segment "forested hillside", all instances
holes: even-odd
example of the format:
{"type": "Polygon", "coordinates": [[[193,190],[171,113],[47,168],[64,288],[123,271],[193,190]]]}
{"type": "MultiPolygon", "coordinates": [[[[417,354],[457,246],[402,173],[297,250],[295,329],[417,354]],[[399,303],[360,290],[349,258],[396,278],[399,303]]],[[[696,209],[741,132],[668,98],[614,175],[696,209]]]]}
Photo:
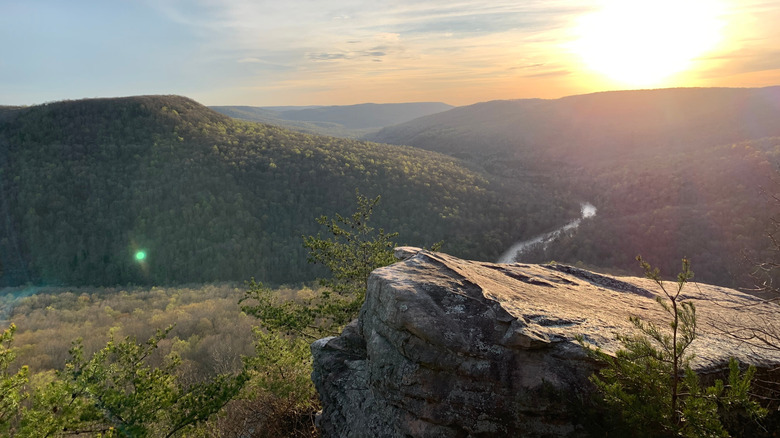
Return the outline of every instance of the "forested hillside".
{"type": "Polygon", "coordinates": [[[756,262],[774,260],[774,246],[767,235],[773,217],[778,217],[780,205],[770,197],[778,193],[776,176],[780,162],[780,138],[775,137],[711,147],[699,154],[663,152],[631,161],[609,160],[582,172],[578,185],[589,192],[588,196],[600,209],[596,216],[582,224],[576,232],[563,238],[543,251],[526,254],[522,260],[531,261],[556,260],[571,263],[581,261],[587,265],[635,273],[633,256],[639,254],[657,261],[667,273],[678,272],[681,257],[688,257],[696,263],[696,281],[731,286],[752,287],[754,282],[749,276],[756,262]]]}
{"type": "Polygon", "coordinates": [[[372,139],[447,153],[480,166],[492,177],[502,177],[506,182],[554,172],[575,197],[594,203],[599,213],[553,245],[523,254],[520,260],[533,262],[554,260],[569,263],[581,263],[599,269],[632,271],[637,253],[661,266],[665,272],[677,272],[680,258],[687,256],[693,260],[698,281],[733,286],[749,285],[747,255],[754,260],[767,259],[771,245],[765,233],[779,206],[769,196],[778,192],[776,180],[780,155],[780,86],[760,89],[675,89],[609,92],[547,100],[494,101],[455,109],[382,130],[372,139]]]}
{"type": "Polygon", "coordinates": [[[309,281],[322,272],[307,263],[300,236],[317,233],[316,216],[354,211],[355,189],[368,196],[382,195],[380,210],[375,213],[376,226],[400,232],[399,243],[427,245],[444,239],[446,251],[464,257],[489,260],[497,256],[513,239],[542,231],[549,225],[576,215],[576,201],[562,201],[546,182],[544,192],[533,188],[545,181],[526,181],[527,194],[490,181],[446,156],[418,149],[308,135],[266,125],[232,120],[185,98],[171,95],[61,102],[26,108],[5,108],[0,126],[0,286],[29,283],[78,285],[165,284],[255,279],[273,283],[309,281]]]}
{"type": "MultiPolygon", "coordinates": [[[[777,121],[780,110],[780,86],[757,89],[690,88],[607,92],[574,96],[553,100],[532,99],[485,102],[432,115],[382,130],[369,139],[394,144],[406,144],[429,150],[474,158],[478,155],[487,158],[494,155],[521,160],[529,158],[579,164],[589,164],[617,154],[627,158],[645,153],[654,154],[660,151],[696,152],[704,148],[747,140],[780,135],[780,125],[777,121]]],[[[536,162],[528,161],[523,167],[535,166],[536,162]]]]}
{"type": "Polygon", "coordinates": [[[594,268],[630,272],[639,253],[672,273],[682,256],[691,257],[697,268],[697,280],[731,286],[747,285],[745,254],[755,259],[766,257],[772,246],[764,234],[778,206],[763,191],[774,192],[780,149],[780,87],[759,89],[683,89],[611,92],[549,100],[498,101],[457,108],[384,130],[376,139],[408,144],[415,148],[302,134],[267,125],[233,120],[180,96],[156,96],[62,102],[26,108],[0,107],[0,285],[35,284],[101,285],[128,284],[174,284],[256,278],[273,284],[308,281],[323,273],[307,262],[300,236],[317,233],[316,216],[353,212],[356,188],[367,196],[383,195],[374,225],[400,233],[398,244],[428,245],[444,239],[444,251],[466,258],[493,260],[515,241],[554,229],[577,216],[578,203],[588,201],[597,206],[599,213],[553,245],[526,252],[520,260],[581,263],[594,268]],[[147,258],[136,260],[136,252],[144,250],[147,258]],[[455,159],[425,149],[448,153],[455,159]]]}

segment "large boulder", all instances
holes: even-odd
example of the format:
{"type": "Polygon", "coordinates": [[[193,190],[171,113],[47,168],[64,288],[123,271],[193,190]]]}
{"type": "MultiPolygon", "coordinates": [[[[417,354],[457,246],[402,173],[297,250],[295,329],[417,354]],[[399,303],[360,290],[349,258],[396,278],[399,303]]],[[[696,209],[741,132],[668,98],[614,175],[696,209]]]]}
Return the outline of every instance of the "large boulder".
{"type": "MultiPolygon", "coordinates": [[[[366,300],[359,317],[337,337],[322,339],[312,345],[314,360],[313,378],[324,407],[318,421],[324,437],[410,437],[524,436],[529,437],[579,436],[585,433],[579,425],[577,408],[592,390],[588,378],[599,366],[587,356],[576,337],[609,353],[620,347],[615,334],[631,332],[630,314],[668,327],[668,316],[654,300],[660,292],[651,280],[632,277],[611,277],[563,265],[498,264],[463,260],[447,255],[411,248],[398,248],[399,263],[374,271],[369,278],[366,300]]],[[[731,357],[765,370],[780,365],[780,350],[753,348],[723,331],[755,322],[753,317],[776,325],[780,318],[777,306],[728,288],[694,283],[687,285],[681,298],[696,303],[699,336],[691,347],[696,356],[692,366],[703,374],[723,371],[731,357]]]]}

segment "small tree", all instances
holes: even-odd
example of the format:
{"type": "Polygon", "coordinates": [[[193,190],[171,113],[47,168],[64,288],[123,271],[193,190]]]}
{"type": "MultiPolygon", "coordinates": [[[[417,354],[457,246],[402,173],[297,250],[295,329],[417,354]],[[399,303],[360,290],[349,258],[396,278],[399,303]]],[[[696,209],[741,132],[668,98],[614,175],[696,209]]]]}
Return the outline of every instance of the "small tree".
{"type": "Polygon", "coordinates": [[[28,382],[28,369],[25,365],[17,372],[8,372],[16,356],[16,352],[13,346],[13,338],[17,327],[12,323],[6,330],[5,328],[0,336],[0,433],[4,434],[9,432],[14,422],[17,420],[22,407],[21,404],[27,398],[27,394],[24,390],[25,386],[28,382]]]}
{"type": "Polygon", "coordinates": [[[729,437],[721,419],[738,411],[754,418],[766,413],[749,397],[748,391],[755,369],[751,366],[745,373],[741,373],[736,359],[730,361],[729,385],[725,385],[719,379],[713,386],[702,388],[697,375],[689,366],[694,355],[687,352],[696,337],[696,313],[694,303],[680,300],[681,291],[693,276],[688,259],[684,259],[674,289],[669,289],[661,279],[659,270],[652,267],[640,257],[636,257],[646,277],[654,281],[663,293],[656,300],[670,318],[669,331],[635,316],[629,317],[638,334],[617,336],[624,347],[616,352],[614,357],[598,350],[587,349],[591,354],[607,366],[591,378],[605,402],[612,410],[617,410],[634,436],[648,436],[729,437]]]}
{"type": "Polygon", "coordinates": [[[659,268],[654,268],[639,256],[636,257],[644,271],[646,277],[654,281],[659,287],[667,299],[668,303],[659,295],[656,300],[666,313],[673,317],[670,326],[672,334],[664,333],[653,323],[644,323],[639,317],[631,316],[631,322],[645,336],[638,346],[638,350],[650,353],[661,352],[656,357],[662,362],[672,367],[669,371],[672,381],[669,419],[676,424],[680,424],[681,416],[678,408],[679,386],[681,375],[681,370],[689,368],[689,363],[693,356],[685,353],[696,336],[696,320],[695,307],[692,302],[679,302],[680,295],[685,285],[693,276],[688,258],[682,258],[682,271],[678,273],[676,290],[669,291],[661,279],[659,268]],[[648,337],[661,347],[660,351],[654,350],[648,341],[648,337]]]}
{"type": "Polygon", "coordinates": [[[246,371],[236,375],[224,374],[190,385],[183,385],[178,377],[180,360],[176,355],[169,355],[162,366],[154,366],[148,362],[152,354],[171,329],[161,331],[141,345],[130,337],[120,341],[110,340],[105,347],[85,359],[81,342],[76,341],[71,349],[71,358],[62,371],[39,373],[28,379],[27,366],[14,374],[9,374],[8,369],[15,356],[11,345],[15,328],[13,324],[0,337],[0,434],[23,437],[82,435],[110,437],[170,437],[193,432],[196,426],[204,422],[238,394],[247,379],[246,371]]]}
{"type": "Polygon", "coordinates": [[[368,276],[375,269],[395,262],[393,251],[395,244],[391,239],[397,237],[398,233],[387,233],[382,229],[376,230],[369,225],[370,218],[381,197],[370,199],[356,191],[357,211],[349,216],[336,215],[333,219],[323,216],[317,219],[318,223],[326,227],[330,237],[324,238],[320,235],[303,237],[303,245],[310,250],[308,262],[323,264],[333,273],[330,278],[319,280],[325,288],[319,296],[304,301],[280,300],[259,282],[251,281],[249,289],[242,301],[251,300],[256,304],[242,306],[242,310],[259,318],[264,327],[270,330],[280,330],[314,339],[327,335],[335,335],[346,324],[356,317],[364,301],[368,276]]]}
{"type": "Polygon", "coordinates": [[[76,342],[71,350],[72,357],[61,374],[61,379],[70,386],[76,395],[87,401],[102,416],[100,423],[109,426],[112,435],[137,437],[148,436],[170,437],[181,434],[198,424],[204,422],[237,395],[247,379],[245,372],[238,375],[221,374],[210,379],[187,386],[181,383],[177,371],[181,362],[177,355],[168,355],[161,366],[156,367],[149,364],[150,357],[173,327],[159,331],[145,343],[140,344],[130,337],[118,342],[112,338],[104,348],[93,354],[91,358],[85,360],[80,342],[76,342]]]}
{"type": "Polygon", "coordinates": [[[393,251],[395,244],[391,241],[397,234],[376,230],[368,224],[374,209],[381,197],[370,199],[357,192],[357,211],[348,217],[336,214],[334,219],[322,216],[316,221],[327,228],[329,237],[325,238],[320,235],[303,237],[304,245],[310,251],[309,262],[322,264],[330,269],[332,277],[320,280],[324,287],[317,290],[314,297],[306,298],[282,299],[270,289],[252,279],[241,303],[243,311],[258,318],[262,328],[255,331],[256,357],[244,360],[252,378],[247,388],[255,399],[263,398],[262,408],[253,408],[253,422],[269,432],[265,436],[311,436],[314,432],[310,419],[319,408],[315,390],[310,377],[312,360],[308,344],[313,340],[338,333],[341,328],[356,317],[364,301],[368,276],[374,269],[394,262],[393,251]]]}
{"type": "Polygon", "coordinates": [[[380,196],[370,199],[362,195],[356,189],[357,211],[349,216],[341,216],[338,212],[332,220],[323,215],[317,219],[317,223],[326,227],[330,237],[322,238],[320,234],[316,236],[305,236],[303,245],[310,250],[308,262],[323,264],[332,272],[332,278],[320,280],[323,285],[330,288],[339,295],[360,298],[364,297],[368,276],[375,269],[395,262],[393,252],[395,245],[391,239],[397,237],[398,233],[387,233],[381,228],[377,231],[368,224],[374,209],[380,201],[380,196]]]}

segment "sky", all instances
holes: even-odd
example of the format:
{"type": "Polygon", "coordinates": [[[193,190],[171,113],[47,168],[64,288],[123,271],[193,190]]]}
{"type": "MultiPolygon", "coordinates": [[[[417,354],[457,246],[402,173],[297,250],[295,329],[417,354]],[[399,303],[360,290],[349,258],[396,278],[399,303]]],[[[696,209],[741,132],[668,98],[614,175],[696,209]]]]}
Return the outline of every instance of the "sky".
{"type": "Polygon", "coordinates": [[[377,103],[435,101],[461,105],[497,99],[548,98],[618,89],[681,87],[756,87],[780,84],[780,0],[608,0],[586,1],[564,0],[283,0],[0,0],[0,105],[32,105],[56,100],[153,94],[181,94],[207,105],[344,105],[371,102],[377,103]]]}

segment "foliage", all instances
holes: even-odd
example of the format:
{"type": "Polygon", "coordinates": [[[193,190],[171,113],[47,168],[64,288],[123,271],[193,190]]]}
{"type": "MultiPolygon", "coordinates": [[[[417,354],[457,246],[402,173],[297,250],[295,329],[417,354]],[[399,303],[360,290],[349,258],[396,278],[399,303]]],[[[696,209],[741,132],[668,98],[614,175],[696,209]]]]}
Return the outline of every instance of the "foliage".
{"type": "Polygon", "coordinates": [[[27,396],[24,387],[28,382],[29,378],[28,367],[22,367],[17,373],[9,372],[10,367],[16,357],[15,348],[12,347],[14,334],[16,330],[16,326],[12,324],[0,334],[0,433],[7,433],[11,424],[11,420],[19,410],[23,401],[27,396]]]}
{"type": "Polygon", "coordinates": [[[331,237],[324,239],[319,235],[304,237],[304,245],[309,251],[309,262],[324,264],[331,272],[333,277],[321,281],[325,285],[340,295],[361,297],[364,293],[368,276],[374,269],[391,264],[395,261],[393,254],[394,243],[390,240],[398,236],[398,232],[387,234],[381,228],[374,234],[374,228],[369,226],[368,222],[374,209],[380,200],[380,195],[372,200],[356,192],[358,206],[356,212],[349,216],[345,217],[337,213],[332,220],[323,215],[317,219],[317,223],[326,227],[331,237]]]}
{"type": "Polygon", "coordinates": [[[185,98],[173,96],[150,96],[119,99],[98,99],[56,103],[15,110],[0,126],[0,261],[3,267],[0,285],[40,284],[51,285],[185,284],[194,282],[239,281],[252,277],[272,285],[310,281],[325,273],[320,267],[306,263],[306,249],[301,247],[297,236],[316,234],[318,225],[308,218],[348,209],[356,186],[368,194],[383,193],[383,202],[392,207],[376,213],[375,224],[401,232],[411,244],[422,246],[446,239],[453,254],[485,260],[497,257],[505,243],[540,230],[566,216],[546,199],[500,194],[492,183],[454,158],[418,149],[296,133],[277,127],[229,119],[185,98]],[[146,250],[146,259],[136,260],[138,250],[146,250]]]}
{"type": "MultiPolygon", "coordinates": [[[[198,393],[205,393],[203,385],[225,375],[244,374],[248,380],[239,394],[206,422],[183,430],[180,434],[203,437],[279,436],[302,437],[316,436],[313,420],[319,404],[310,379],[311,359],[308,338],[287,336],[283,332],[252,329],[253,318],[242,312],[237,302],[246,289],[229,285],[204,285],[199,287],[177,288],[87,288],[71,289],[49,288],[38,290],[31,296],[8,299],[11,294],[25,295],[25,290],[5,290],[3,305],[8,309],[8,318],[19,321],[13,344],[23,346],[12,352],[18,353],[15,363],[29,363],[29,382],[22,392],[24,411],[12,422],[16,436],[42,436],[65,430],[91,430],[93,435],[114,426],[103,420],[103,415],[87,397],[71,398],[76,391],[73,382],[64,379],[62,368],[75,362],[69,355],[70,340],[79,337],[85,338],[78,345],[82,353],[82,363],[97,363],[97,356],[103,355],[109,341],[117,348],[122,339],[156,337],[157,333],[149,329],[157,325],[174,325],[167,336],[159,341],[146,360],[147,366],[157,369],[178,361],[174,374],[179,385],[198,393]]],[[[279,300],[301,300],[321,295],[322,289],[301,289],[280,288],[266,292],[279,300]]],[[[168,415],[155,427],[159,429],[175,420],[168,415]]],[[[150,349],[145,342],[132,348],[150,349]]],[[[106,358],[117,359],[116,353],[106,358]]]]}
{"type": "MultiPolygon", "coordinates": [[[[248,356],[254,353],[252,333],[253,318],[243,313],[237,303],[246,291],[245,287],[228,284],[209,284],[197,286],[172,288],[153,287],[91,288],[32,288],[4,289],[0,295],[0,319],[14,322],[18,329],[15,335],[15,343],[22,346],[17,350],[18,362],[28,365],[31,373],[62,369],[70,356],[71,341],[80,337],[87,358],[108,344],[111,333],[117,340],[129,336],[138,339],[147,339],[154,336],[156,327],[174,326],[167,338],[161,341],[159,351],[175,351],[182,361],[179,371],[181,378],[188,382],[201,380],[223,373],[237,373],[242,369],[241,355],[248,356]]],[[[295,290],[288,288],[278,288],[273,293],[282,296],[296,294],[295,290]]]]}
{"type": "MultiPolygon", "coordinates": [[[[771,90],[663,90],[616,95],[604,94],[552,101],[496,102],[441,113],[396,129],[405,131],[382,139],[448,153],[457,159],[418,149],[302,134],[271,126],[230,120],[190,100],[172,95],[62,102],[8,110],[0,127],[0,285],[39,284],[97,285],[136,284],[170,284],[257,279],[271,285],[314,280],[325,271],[306,263],[306,249],[299,246],[298,236],[317,234],[316,225],[307,218],[348,209],[355,188],[373,196],[382,192],[386,211],[376,212],[376,225],[400,232],[411,245],[423,246],[445,239],[452,254],[478,260],[494,260],[511,242],[532,237],[576,217],[579,201],[586,200],[599,207],[599,215],[582,223],[576,232],[523,259],[528,262],[558,261],[627,272],[638,249],[659,260],[674,260],[674,254],[685,253],[697,259],[697,278],[708,283],[729,286],[752,286],[750,280],[740,278],[739,254],[743,249],[759,261],[771,247],[762,236],[767,204],[756,188],[769,185],[780,151],[775,117],[748,118],[757,125],[737,128],[724,113],[746,106],[727,104],[733,93],[748,93],[746,104],[760,114],[771,114],[755,106],[772,100],[756,97],[771,90]],[[722,93],[724,105],[701,105],[681,94],[694,94],[707,101],[722,93]],[[670,117],[661,109],[680,104],[693,118],[670,117]],[[132,256],[138,248],[147,250],[147,260],[138,262],[132,256]],[[745,133],[769,138],[749,141],[745,133]]],[[[677,268],[670,262],[661,266],[665,271],[677,268]]]]}
{"type": "MultiPolygon", "coordinates": [[[[244,428],[251,428],[254,437],[306,437],[315,436],[314,416],[320,408],[318,398],[311,379],[312,363],[308,339],[301,337],[286,337],[276,332],[263,330],[255,328],[255,355],[245,359],[251,378],[242,398],[244,405],[251,404],[253,408],[244,414],[242,421],[244,428]]],[[[245,432],[236,436],[247,435],[245,432]]]]}
{"type": "Polygon", "coordinates": [[[256,356],[244,358],[248,368],[254,371],[257,375],[252,384],[267,391],[276,398],[289,400],[297,407],[304,406],[312,401],[313,387],[310,376],[311,370],[311,359],[308,340],[301,338],[288,339],[276,333],[262,330],[254,329],[256,356]]]}
{"type": "Polygon", "coordinates": [[[113,432],[110,426],[101,422],[101,415],[85,398],[79,397],[77,389],[62,379],[53,371],[32,374],[30,385],[27,390],[30,400],[16,413],[12,426],[12,436],[25,437],[41,437],[58,436],[71,433],[96,434],[96,436],[112,436],[113,432]]]}
{"type": "Polygon", "coordinates": [[[316,221],[327,228],[330,237],[324,238],[320,235],[304,237],[304,246],[310,250],[309,262],[324,264],[332,273],[332,277],[320,280],[326,289],[316,296],[305,300],[280,300],[261,284],[252,280],[244,300],[253,300],[256,304],[242,306],[243,311],[259,318],[264,327],[270,330],[281,330],[315,339],[328,335],[335,335],[346,324],[356,317],[364,301],[368,276],[373,270],[394,263],[393,249],[396,243],[390,241],[399,233],[387,233],[382,229],[376,230],[369,225],[370,218],[381,197],[370,199],[356,191],[357,209],[352,215],[344,216],[337,214],[332,220],[323,215],[316,221]]]}
{"type": "Polygon", "coordinates": [[[753,259],[763,260],[771,249],[771,242],[765,239],[766,215],[779,212],[780,204],[771,205],[758,189],[771,183],[780,152],[780,138],[770,138],[732,144],[714,145],[703,152],[695,153],[682,150],[663,150],[654,155],[640,157],[630,154],[598,163],[571,178],[573,186],[585,189],[580,196],[598,207],[598,215],[581,223],[575,232],[564,235],[547,248],[525,256],[524,262],[539,262],[552,259],[572,264],[579,261],[595,270],[616,272],[627,276],[633,269],[633,255],[640,251],[649,258],[664,260],[659,266],[663,272],[676,272],[679,268],[677,254],[686,254],[697,261],[697,279],[702,282],[730,287],[751,287],[755,284],[747,275],[741,254],[746,253],[753,259]]]}
{"type": "MultiPolygon", "coordinates": [[[[244,312],[257,318],[262,326],[268,330],[286,332],[294,335],[307,337],[311,340],[318,338],[322,331],[315,323],[317,318],[313,303],[316,298],[308,297],[298,300],[281,298],[270,289],[252,279],[248,284],[248,289],[240,303],[245,303],[251,300],[252,304],[243,304],[241,308],[244,312]]],[[[328,291],[323,291],[321,295],[328,295],[328,291]]]]}
{"type": "Polygon", "coordinates": [[[246,380],[244,373],[237,376],[222,374],[207,381],[185,386],[177,379],[176,370],[182,361],[175,355],[167,356],[160,366],[151,366],[147,361],[170,331],[170,327],[164,331],[160,330],[144,344],[138,344],[130,337],[118,343],[112,338],[102,350],[97,352],[88,360],[84,359],[82,346],[77,343],[71,351],[72,358],[61,375],[103,414],[105,421],[112,425],[120,436],[172,436],[195,424],[205,421],[236,395],[246,380]]]}
{"type": "Polygon", "coordinates": [[[676,290],[668,291],[661,279],[659,268],[654,268],[638,255],[637,259],[644,271],[646,277],[654,281],[659,287],[671,305],[667,304],[663,297],[658,296],[656,300],[666,313],[673,317],[670,326],[672,332],[671,336],[664,333],[653,323],[645,323],[635,316],[631,318],[633,325],[642,333],[661,347],[660,351],[653,348],[646,338],[633,339],[638,343],[634,346],[628,338],[623,341],[628,350],[639,352],[645,355],[655,356],[659,361],[667,363],[671,368],[667,374],[671,374],[672,382],[671,389],[670,418],[674,423],[679,424],[681,420],[678,410],[679,382],[682,369],[688,369],[692,356],[685,353],[687,349],[696,337],[696,322],[695,307],[692,302],[678,302],[681,293],[685,285],[693,276],[688,258],[684,258],[682,262],[682,271],[678,273],[676,290]],[[666,356],[656,354],[665,351],[666,356]]]}
{"type": "Polygon", "coordinates": [[[680,293],[693,275],[688,259],[683,259],[682,269],[677,278],[676,288],[670,290],[661,279],[660,273],[641,258],[637,257],[646,277],[654,281],[663,293],[656,300],[670,319],[668,330],[636,317],[629,318],[639,333],[631,335],[617,335],[624,347],[611,356],[598,350],[587,349],[591,354],[607,366],[591,378],[608,407],[619,412],[625,424],[624,432],[636,436],[649,436],[724,437],[730,435],[727,426],[734,425],[733,416],[757,418],[766,414],[750,397],[749,388],[756,368],[750,367],[742,374],[736,360],[731,358],[728,385],[717,379],[712,386],[702,388],[698,375],[689,367],[693,354],[686,352],[696,337],[696,316],[694,303],[680,300],[680,293]]]}
{"type": "MultiPolygon", "coordinates": [[[[686,254],[697,262],[697,280],[729,287],[751,287],[755,284],[744,273],[740,254],[744,251],[760,262],[773,247],[763,237],[768,208],[776,216],[780,205],[768,205],[758,188],[773,187],[780,150],[780,128],[777,107],[770,104],[780,97],[776,89],[680,89],[627,91],[576,96],[552,100],[494,101],[463,107],[384,129],[371,139],[445,153],[479,165],[491,176],[497,176],[510,188],[531,199],[549,196],[550,200],[567,196],[574,202],[587,201],[598,207],[598,214],[547,247],[524,253],[521,262],[542,263],[552,260],[574,265],[578,262],[597,271],[627,275],[634,269],[633,258],[638,252],[660,263],[663,272],[678,272],[677,254],[686,254]]],[[[550,221],[548,231],[566,223],[550,221]]],[[[569,220],[578,217],[570,213],[569,220]]]]}
{"type": "Polygon", "coordinates": [[[244,365],[250,379],[239,398],[229,406],[224,418],[218,420],[218,436],[229,433],[233,436],[275,437],[279,436],[302,437],[315,436],[313,418],[320,406],[310,377],[312,360],[309,345],[313,331],[307,325],[311,323],[313,312],[310,306],[296,303],[294,298],[280,299],[278,291],[273,291],[252,280],[248,291],[242,300],[255,299],[256,304],[241,306],[247,313],[258,318],[263,328],[253,328],[255,355],[244,358],[244,365]]]}
{"type": "MultiPolygon", "coordinates": [[[[118,342],[112,338],[105,347],[86,359],[80,342],[76,342],[71,350],[71,358],[63,370],[53,374],[45,372],[32,388],[22,388],[5,384],[20,380],[15,376],[3,376],[1,400],[11,402],[3,404],[3,431],[20,437],[46,436],[66,434],[96,434],[104,436],[135,437],[170,437],[194,430],[194,426],[204,422],[238,394],[248,377],[246,373],[218,375],[210,379],[186,385],[182,383],[177,374],[181,362],[175,354],[168,355],[158,367],[150,363],[159,343],[170,333],[170,329],[159,331],[143,345],[128,337],[118,342]],[[32,401],[26,404],[19,403],[26,397],[32,401]]],[[[10,345],[13,334],[12,325],[3,335],[10,345]]]]}
{"type": "Polygon", "coordinates": [[[304,246],[310,250],[309,262],[323,264],[331,270],[332,277],[320,281],[326,288],[306,296],[283,298],[253,279],[242,301],[242,311],[257,317],[263,328],[255,330],[256,356],[245,361],[255,371],[251,386],[257,389],[253,396],[270,398],[273,402],[266,405],[277,411],[272,415],[266,414],[258,421],[266,427],[275,419],[286,418],[285,422],[276,421],[271,429],[279,431],[285,423],[297,425],[277,435],[306,436],[312,432],[311,424],[306,422],[318,408],[317,398],[310,378],[311,364],[310,341],[338,333],[342,327],[356,317],[364,301],[368,276],[374,269],[394,262],[393,251],[395,244],[391,241],[398,233],[385,233],[383,229],[376,230],[368,223],[381,197],[370,199],[356,191],[357,209],[351,216],[337,214],[332,220],[322,215],[316,222],[327,228],[330,237],[324,239],[321,234],[304,237],[304,246]]]}

